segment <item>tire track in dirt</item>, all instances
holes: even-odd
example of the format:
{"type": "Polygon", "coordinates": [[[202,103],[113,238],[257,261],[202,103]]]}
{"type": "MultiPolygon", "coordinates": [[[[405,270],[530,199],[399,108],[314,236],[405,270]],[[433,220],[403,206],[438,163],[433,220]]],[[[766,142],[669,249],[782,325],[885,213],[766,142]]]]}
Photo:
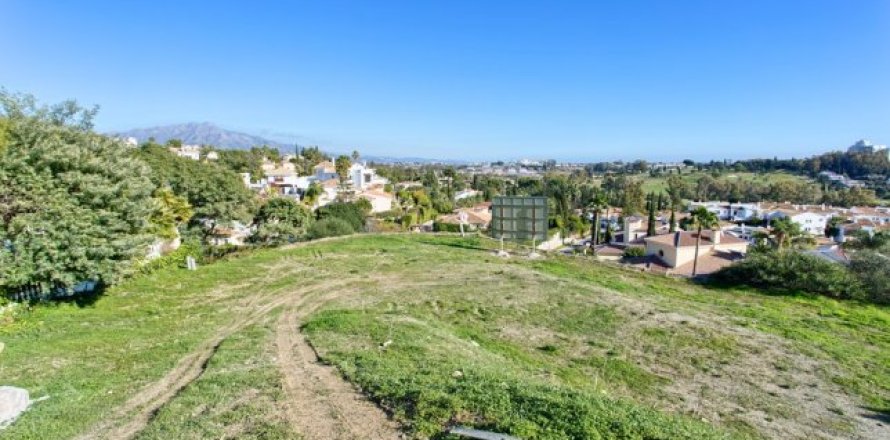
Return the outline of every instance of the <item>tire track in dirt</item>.
{"type": "Polygon", "coordinates": [[[224,340],[237,331],[259,320],[277,308],[289,304],[299,304],[309,294],[317,290],[330,289],[343,282],[333,282],[314,286],[306,291],[299,291],[270,299],[267,295],[254,295],[240,305],[251,310],[245,316],[219,329],[213,336],[206,340],[192,352],[180,359],[176,366],[160,379],[145,386],[132,397],[112,411],[109,415],[86,432],[74,438],[78,440],[107,439],[131,439],[143,430],[160,409],[203,373],[208,363],[224,340]]]}
{"type": "Polygon", "coordinates": [[[326,295],[307,304],[302,308],[296,307],[284,311],[280,316],[276,333],[277,357],[280,370],[284,379],[284,386],[288,397],[287,416],[293,427],[308,439],[328,440],[343,439],[401,439],[397,424],[388,418],[382,410],[363,396],[360,391],[339,376],[334,367],[324,365],[318,362],[318,356],[299,329],[301,319],[315,311],[326,302],[343,295],[335,293],[326,295]]]}

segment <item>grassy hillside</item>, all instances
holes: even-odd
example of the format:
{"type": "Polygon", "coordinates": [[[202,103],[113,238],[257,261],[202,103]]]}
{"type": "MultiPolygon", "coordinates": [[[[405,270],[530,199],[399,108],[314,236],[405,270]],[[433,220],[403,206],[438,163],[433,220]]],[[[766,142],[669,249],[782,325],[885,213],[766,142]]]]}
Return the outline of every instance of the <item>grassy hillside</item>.
{"type": "MultiPolygon", "coordinates": [[[[279,318],[297,312],[302,330],[321,358],[388,410],[404,429],[419,437],[436,435],[451,423],[472,425],[530,438],[879,438],[890,434],[890,309],[809,297],[768,296],[757,292],[715,290],[581,260],[553,257],[543,260],[497,259],[480,239],[399,235],[354,237],[287,249],[262,251],[203,267],[196,272],[168,270],[129,282],[91,303],[37,307],[13,324],[1,326],[0,383],[27,388],[35,398],[49,394],[2,434],[4,438],[58,438],[125,433],[144,438],[293,438],[306,431],[285,386],[292,371],[277,339],[290,329],[279,318]]],[[[320,394],[308,404],[322,405],[333,396],[320,394]]]]}
{"type": "MultiPolygon", "coordinates": [[[[768,184],[786,181],[792,181],[805,182],[810,180],[803,176],[796,175],[781,171],[776,171],[767,173],[737,172],[726,172],[717,179],[728,182],[753,182],[759,184],[768,184]]],[[[666,192],[667,188],[667,176],[653,177],[646,176],[643,181],[643,189],[645,193],[654,192],[666,192]]],[[[694,188],[699,178],[711,175],[707,172],[694,171],[682,174],[682,176],[689,185],[694,188]]]]}

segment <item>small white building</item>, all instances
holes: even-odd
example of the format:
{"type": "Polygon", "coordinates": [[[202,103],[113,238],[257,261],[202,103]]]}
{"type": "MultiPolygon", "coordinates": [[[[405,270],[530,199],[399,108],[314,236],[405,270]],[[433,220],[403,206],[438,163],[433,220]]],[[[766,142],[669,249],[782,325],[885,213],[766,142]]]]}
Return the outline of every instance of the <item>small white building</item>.
{"type": "Polygon", "coordinates": [[[390,211],[393,209],[393,205],[394,199],[393,195],[380,190],[371,190],[362,192],[358,196],[359,198],[363,198],[367,200],[371,203],[372,213],[380,213],[390,211]]]}
{"type": "Polygon", "coordinates": [[[836,216],[836,212],[830,211],[819,212],[800,210],[802,211],[775,210],[767,215],[767,219],[770,221],[780,218],[788,218],[799,225],[802,231],[807,234],[814,235],[823,235],[829,221],[832,217],[836,216]]]}
{"type": "Polygon", "coordinates": [[[474,197],[478,196],[483,193],[480,191],[470,189],[466,189],[456,193],[453,198],[456,200],[460,200],[474,197]]]}
{"type": "Polygon", "coordinates": [[[350,181],[354,189],[361,191],[372,188],[381,187],[387,184],[388,180],[377,175],[375,169],[366,167],[364,164],[352,164],[349,170],[350,181]]]}
{"type": "Polygon", "coordinates": [[[688,206],[690,211],[699,207],[703,207],[717,216],[719,220],[734,221],[748,221],[753,218],[762,216],[762,210],[759,203],[733,203],[718,201],[707,201],[705,202],[691,202],[688,206]]]}

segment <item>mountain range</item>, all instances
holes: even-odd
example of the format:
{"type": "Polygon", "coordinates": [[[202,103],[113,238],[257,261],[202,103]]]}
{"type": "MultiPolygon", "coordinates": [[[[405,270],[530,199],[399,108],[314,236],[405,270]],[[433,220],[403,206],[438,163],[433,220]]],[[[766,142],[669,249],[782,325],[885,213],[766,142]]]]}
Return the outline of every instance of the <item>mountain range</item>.
{"type": "Polygon", "coordinates": [[[225,129],[208,122],[201,123],[189,123],[134,129],[110,134],[119,137],[134,137],[141,143],[153,138],[157,143],[164,143],[171,139],[180,139],[184,144],[205,145],[212,145],[220,148],[241,149],[248,149],[255,146],[266,145],[274,147],[291,149],[293,146],[254,135],[225,129]]]}
{"type": "MultiPolygon", "coordinates": [[[[282,151],[292,152],[295,145],[268,139],[261,136],[225,129],[209,122],[195,123],[188,123],[133,129],[125,131],[109,133],[111,136],[124,138],[133,137],[140,143],[145,142],[152,138],[159,143],[164,143],[171,139],[180,139],[184,144],[195,145],[211,145],[219,148],[234,149],[248,149],[255,146],[265,145],[277,148],[282,151]]],[[[364,160],[380,163],[442,163],[459,164],[465,162],[412,157],[396,157],[363,155],[364,160]]],[[[331,153],[326,147],[322,149],[331,153]]]]}

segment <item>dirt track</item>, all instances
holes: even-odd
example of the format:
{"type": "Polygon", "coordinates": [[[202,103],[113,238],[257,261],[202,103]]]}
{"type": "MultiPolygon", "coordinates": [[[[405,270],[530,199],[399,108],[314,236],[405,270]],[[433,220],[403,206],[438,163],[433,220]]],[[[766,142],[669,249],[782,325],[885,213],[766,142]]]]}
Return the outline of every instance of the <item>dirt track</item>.
{"type": "Polygon", "coordinates": [[[399,439],[398,426],[388,419],[384,412],[366,399],[331,367],[322,365],[311,347],[299,331],[299,320],[338,295],[330,293],[314,299],[316,292],[338,292],[345,282],[325,283],[277,297],[256,295],[242,300],[238,307],[247,310],[243,317],[220,329],[192,352],[180,359],[176,366],[160,379],[145,386],[135,395],[119,406],[102,421],[75,439],[81,440],[100,439],[131,439],[138,435],[150,422],[156,413],[182,390],[201,376],[210,360],[224,340],[234,333],[258,321],[278,308],[284,308],[277,327],[275,340],[279,365],[288,399],[286,415],[294,430],[308,439],[399,439]]]}

